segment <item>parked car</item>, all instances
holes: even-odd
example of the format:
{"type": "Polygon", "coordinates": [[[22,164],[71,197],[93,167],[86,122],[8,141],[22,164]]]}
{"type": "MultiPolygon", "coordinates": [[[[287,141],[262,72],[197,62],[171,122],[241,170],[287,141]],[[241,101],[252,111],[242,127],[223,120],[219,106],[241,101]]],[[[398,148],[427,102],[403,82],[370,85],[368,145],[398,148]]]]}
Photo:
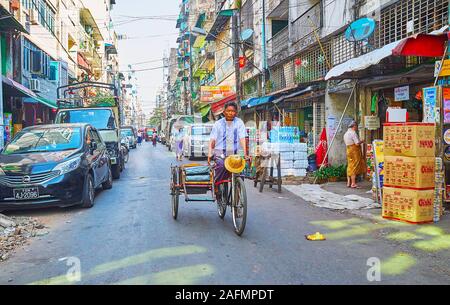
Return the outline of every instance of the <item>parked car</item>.
{"type": "Polygon", "coordinates": [[[190,160],[196,157],[206,157],[208,153],[209,144],[210,140],[210,136],[213,126],[212,124],[193,124],[189,125],[185,128],[185,132],[183,146],[183,152],[184,156],[189,158],[190,160]]]}
{"type": "Polygon", "coordinates": [[[19,132],[13,139],[0,153],[0,210],[48,207],[53,206],[64,207],[76,205],[80,205],[85,208],[94,206],[95,188],[111,189],[113,181],[110,161],[106,146],[99,133],[91,124],[56,124],[54,125],[42,125],[26,128],[19,132]]]}
{"type": "Polygon", "coordinates": [[[130,138],[129,139],[129,147],[135,149],[137,146],[137,133],[136,129],[132,126],[122,126],[121,129],[121,138],[126,137],[130,138]]]}
{"type": "Polygon", "coordinates": [[[55,121],[57,124],[66,123],[86,123],[90,124],[98,130],[107,147],[107,151],[111,160],[113,177],[115,179],[120,179],[120,176],[125,166],[124,158],[123,157],[120,142],[120,134],[118,114],[118,107],[79,107],[77,108],[59,109],[55,121]]]}

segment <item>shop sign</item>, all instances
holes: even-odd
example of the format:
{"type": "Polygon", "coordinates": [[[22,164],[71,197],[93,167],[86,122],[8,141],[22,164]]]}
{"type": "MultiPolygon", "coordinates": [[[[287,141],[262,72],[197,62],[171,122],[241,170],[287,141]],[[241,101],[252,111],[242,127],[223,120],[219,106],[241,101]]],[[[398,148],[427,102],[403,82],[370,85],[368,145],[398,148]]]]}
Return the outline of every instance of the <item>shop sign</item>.
{"type": "Polygon", "coordinates": [[[402,87],[398,87],[394,89],[395,97],[395,101],[405,101],[409,100],[409,86],[404,86],[402,87]]]}
{"type": "Polygon", "coordinates": [[[380,122],[380,118],[376,116],[365,116],[364,119],[365,124],[364,127],[368,130],[376,130],[380,128],[381,126],[380,122]]]}
{"type": "Polygon", "coordinates": [[[234,93],[231,86],[201,86],[201,102],[213,102],[230,96],[234,94],[234,93]]]}
{"type": "Polygon", "coordinates": [[[423,122],[426,123],[435,123],[436,112],[437,92],[437,88],[435,87],[431,87],[427,88],[424,88],[423,91],[424,92],[423,97],[424,98],[423,105],[423,122]]]}
{"type": "Polygon", "coordinates": [[[443,88],[443,100],[444,122],[445,124],[449,124],[450,122],[450,88],[443,88]]]}
{"type": "Polygon", "coordinates": [[[374,185],[377,190],[377,195],[379,203],[383,204],[382,203],[382,191],[384,183],[384,142],[381,140],[376,140],[374,141],[373,142],[373,147],[374,151],[373,152],[374,158],[375,174],[374,185]]]}
{"type": "Polygon", "coordinates": [[[448,58],[446,61],[445,59],[442,65],[441,70],[441,71],[439,75],[441,77],[450,76],[450,61],[448,58]]]}

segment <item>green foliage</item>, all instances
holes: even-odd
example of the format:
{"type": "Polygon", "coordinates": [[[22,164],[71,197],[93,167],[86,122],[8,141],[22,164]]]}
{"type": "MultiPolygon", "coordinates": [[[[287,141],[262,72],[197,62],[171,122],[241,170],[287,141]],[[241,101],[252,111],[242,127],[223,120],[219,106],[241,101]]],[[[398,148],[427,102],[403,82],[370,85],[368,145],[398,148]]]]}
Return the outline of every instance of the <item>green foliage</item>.
{"type": "Polygon", "coordinates": [[[341,165],[337,166],[333,166],[323,167],[318,170],[314,172],[314,176],[318,179],[323,180],[325,180],[329,178],[333,178],[346,177],[347,166],[345,165],[341,165]]]}

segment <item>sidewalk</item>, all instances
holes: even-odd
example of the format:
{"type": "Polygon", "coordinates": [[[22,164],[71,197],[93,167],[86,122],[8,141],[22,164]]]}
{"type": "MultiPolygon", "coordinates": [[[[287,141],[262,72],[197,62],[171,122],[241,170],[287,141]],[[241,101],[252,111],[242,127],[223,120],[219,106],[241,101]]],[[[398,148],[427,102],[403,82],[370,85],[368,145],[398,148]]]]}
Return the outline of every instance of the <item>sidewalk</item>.
{"type": "Polygon", "coordinates": [[[361,189],[348,188],[345,182],[337,182],[333,183],[328,183],[324,185],[311,184],[287,185],[283,185],[284,188],[304,200],[320,207],[338,210],[354,210],[380,208],[381,206],[372,199],[371,184],[367,182],[360,183],[361,189]]]}
{"type": "MultiPolygon", "coordinates": [[[[358,189],[347,188],[346,182],[338,182],[328,183],[321,185],[304,184],[296,185],[283,185],[283,188],[304,200],[318,207],[336,210],[344,210],[350,214],[378,222],[391,222],[393,221],[382,218],[381,213],[381,206],[373,200],[372,189],[372,184],[368,181],[364,181],[357,184],[362,188],[358,189]]],[[[439,223],[435,224],[442,228],[450,228],[450,204],[444,204],[444,213],[439,223]]]]}

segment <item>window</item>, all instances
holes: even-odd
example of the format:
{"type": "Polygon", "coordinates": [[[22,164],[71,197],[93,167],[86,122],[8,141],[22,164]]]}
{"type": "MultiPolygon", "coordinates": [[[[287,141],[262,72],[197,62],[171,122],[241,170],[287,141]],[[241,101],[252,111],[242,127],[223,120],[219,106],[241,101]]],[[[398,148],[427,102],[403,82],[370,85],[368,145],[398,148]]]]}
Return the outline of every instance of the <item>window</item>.
{"type": "Polygon", "coordinates": [[[24,38],[23,45],[23,67],[24,71],[31,73],[38,74],[44,77],[49,79],[51,78],[50,67],[50,63],[51,59],[49,55],[44,52],[35,45],[28,40],[29,39],[24,38]]]}
{"type": "Polygon", "coordinates": [[[21,2],[24,9],[29,10],[34,10],[37,12],[38,18],[39,23],[53,34],[55,30],[55,13],[48,3],[44,0],[22,0],[21,2]]]}

